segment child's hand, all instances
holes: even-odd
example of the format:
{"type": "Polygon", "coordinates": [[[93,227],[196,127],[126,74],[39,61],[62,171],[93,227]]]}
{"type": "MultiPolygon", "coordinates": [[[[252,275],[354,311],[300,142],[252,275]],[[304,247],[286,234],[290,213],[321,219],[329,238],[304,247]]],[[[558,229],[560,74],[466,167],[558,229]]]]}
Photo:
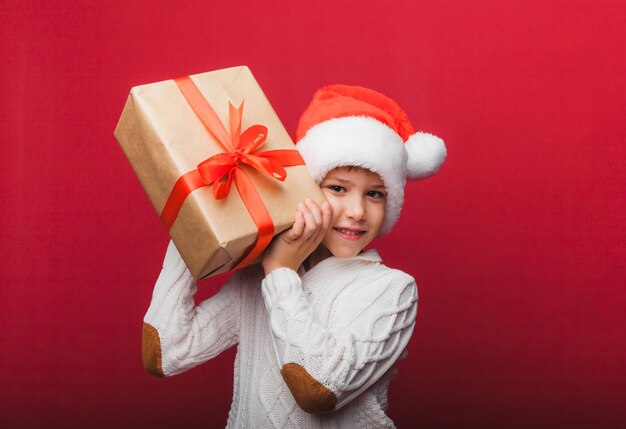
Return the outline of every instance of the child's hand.
{"type": "Polygon", "coordinates": [[[285,267],[296,271],[304,261],[320,244],[329,228],[332,214],[332,208],[328,202],[324,202],[321,207],[309,198],[303,203],[299,203],[293,226],[289,229],[275,237],[265,254],[262,263],[266,275],[275,269],[285,267]]]}

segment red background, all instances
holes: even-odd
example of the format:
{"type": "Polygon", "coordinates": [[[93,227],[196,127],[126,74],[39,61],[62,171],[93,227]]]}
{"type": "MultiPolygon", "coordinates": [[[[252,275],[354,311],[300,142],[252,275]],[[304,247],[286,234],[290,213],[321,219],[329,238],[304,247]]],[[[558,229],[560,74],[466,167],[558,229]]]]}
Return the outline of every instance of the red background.
{"type": "MultiPolygon", "coordinates": [[[[392,384],[390,413],[399,427],[452,428],[626,428],[626,289],[625,220],[626,3],[622,1],[366,1],[280,2],[99,2],[1,1],[1,189],[0,382],[0,424],[4,427],[223,427],[232,395],[232,352],[171,380],[151,378],[140,366],[140,328],[168,239],[112,133],[131,86],[235,65],[248,64],[290,131],[317,86],[340,82],[370,86],[395,98],[407,111],[417,127],[445,138],[450,156],[437,177],[409,185],[401,223],[377,246],[388,264],[412,273],[418,280],[420,299],[417,327],[398,379],[392,384]]],[[[223,279],[205,281],[200,294],[209,296],[223,279]]]]}

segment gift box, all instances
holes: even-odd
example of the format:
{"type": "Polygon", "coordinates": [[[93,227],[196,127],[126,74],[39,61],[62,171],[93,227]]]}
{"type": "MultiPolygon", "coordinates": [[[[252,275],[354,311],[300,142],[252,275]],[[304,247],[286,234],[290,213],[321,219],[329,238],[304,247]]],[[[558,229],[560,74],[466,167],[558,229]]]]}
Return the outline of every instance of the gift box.
{"type": "Polygon", "coordinates": [[[241,66],[133,87],[114,133],[134,171],[193,276],[196,280],[246,265],[260,259],[261,253],[275,235],[289,228],[293,223],[297,204],[309,196],[318,203],[325,201],[322,192],[310,176],[291,139],[249,69],[241,66]]]}

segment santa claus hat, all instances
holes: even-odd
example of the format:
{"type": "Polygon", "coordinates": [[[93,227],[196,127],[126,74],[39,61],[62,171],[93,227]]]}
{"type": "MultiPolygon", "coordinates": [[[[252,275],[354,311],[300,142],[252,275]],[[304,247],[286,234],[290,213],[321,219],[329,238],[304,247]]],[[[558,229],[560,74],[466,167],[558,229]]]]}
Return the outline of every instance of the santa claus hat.
{"type": "Polygon", "coordinates": [[[373,90],[357,86],[333,85],[319,89],[300,119],[296,132],[297,146],[313,178],[320,184],[330,170],[343,166],[358,166],[377,173],[382,179],[387,189],[387,202],[385,218],[379,235],[384,235],[392,229],[399,217],[403,202],[406,179],[413,180],[427,177],[437,172],[446,158],[446,150],[443,140],[433,135],[421,132],[415,132],[406,114],[393,100],[373,90]]]}

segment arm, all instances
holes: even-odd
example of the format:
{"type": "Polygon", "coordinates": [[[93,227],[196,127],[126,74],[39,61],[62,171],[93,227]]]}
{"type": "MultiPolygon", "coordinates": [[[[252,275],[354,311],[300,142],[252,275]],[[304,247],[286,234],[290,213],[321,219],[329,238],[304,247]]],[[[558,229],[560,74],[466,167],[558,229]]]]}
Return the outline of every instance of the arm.
{"type": "Polygon", "coordinates": [[[193,279],[174,244],[170,241],[163,264],[163,268],[155,285],[151,302],[144,319],[142,334],[142,356],[145,369],[155,376],[168,376],[180,373],[207,361],[238,342],[240,291],[238,283],[239,276],[236,272],[216,295],[196,306],[193,297],[197,289],[193,279]]]}
{"type": "Polygon", "coordinates": [[[263,281],[262,290],[266,305],[274,344],[282,375],[299,406],[307,412],[314,413],[336,410],[345,405],[382,377],[397,360],[404,350],[413,331],[417,307],[417,291],[414,280],[410,276],[395,270],[389,270],[382,278],[378,278],[351,302],[366,302],[358,308],[345,308],[336,310],[352,313],[344,327],[326,327],[318,322],[304,295],[299,276],[290,269],[280,269],[271,272],[263,281]]]}

